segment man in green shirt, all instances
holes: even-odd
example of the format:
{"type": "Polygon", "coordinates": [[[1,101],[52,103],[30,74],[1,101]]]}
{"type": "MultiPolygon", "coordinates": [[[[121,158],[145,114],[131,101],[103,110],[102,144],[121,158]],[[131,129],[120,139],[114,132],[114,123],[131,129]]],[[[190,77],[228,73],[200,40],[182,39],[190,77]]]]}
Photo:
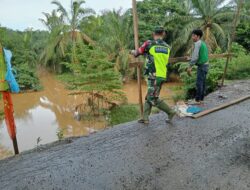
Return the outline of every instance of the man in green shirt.
{"type": "Polygon", "coordinates": [[[170,54],[170,48],[167,43],[163,40],[166,34],[163,27],[156,27],[153,36],[153,40],[149,40],[145,42],[140,48],[136,50],[132,50],[131,53],[136,57],[142,55],[146,55],[147,61],[145,66],[145,70],[144,74],[147,76],[148,82],[147,80],[148,89],[147,94],[145,99],[144,110],[143,118],[138,121],[140,123],[149,124],[149,116],[151,112],[152,106],[155,106],[166,113],[168,116],[167,122],[171,122],[176,112],[170,108],[164,101],[159,98],[160,93],[162,85],[166,81],[167,73],[167,67],[170,54]]]}
{"type": "Polygon", "coordinates": [[[207,46],[205,42],[201,40],[203,34],[202,30],[197,29],[192,32],[192,39],[194,43],[194,49],[190,63],[190,67],[188,69],[188,73],[191,73],[192,69],[193,66],[196,65],[198,67],[197,70],[196,89],[195,104],[199,104],[203,102],[205,94],[206,88],[206,78],[208,71],[209,67],[208,50],[207,46]]]}

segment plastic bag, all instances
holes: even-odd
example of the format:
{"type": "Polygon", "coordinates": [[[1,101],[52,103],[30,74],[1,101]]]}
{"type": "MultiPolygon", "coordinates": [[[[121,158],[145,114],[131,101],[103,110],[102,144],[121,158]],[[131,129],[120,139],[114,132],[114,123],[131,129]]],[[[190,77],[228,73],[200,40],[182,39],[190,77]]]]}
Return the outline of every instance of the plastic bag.
{"type": "Polygon", "coordinates": [[[4,49],[4,56],[6,64],[6,66],[7,70],[5,79],[8,83],[11,91],[12,93],[16,93],[20,92],[20,89],[18,84],[13,73],[12,74],[12,69],[11,62],[12,54],[10,50],[4,49]]]}

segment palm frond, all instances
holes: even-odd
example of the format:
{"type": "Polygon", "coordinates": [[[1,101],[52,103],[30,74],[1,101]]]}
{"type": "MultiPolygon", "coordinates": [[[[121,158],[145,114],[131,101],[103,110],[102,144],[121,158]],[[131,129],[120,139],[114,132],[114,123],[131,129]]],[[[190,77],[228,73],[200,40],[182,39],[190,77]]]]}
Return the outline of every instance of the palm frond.
{"type": "Polygon", "coordinates": [[[53,4],[57,6],[57,10],[56,8],[57,12],[58,12],[62,14],[62,16],[68,20],[69,20],[69,16],[66,10],[61,3],[57,0],[53,0],[52,3],[53,4]]]}
{"type": "Polygon", "coordinates": [[[228,37],[227,33],[224,33],[226,32],[222,29],[224,28],[222,27],[218,24],[217,23],[213,23],[212,26],[211,31],[212,29],[212,34],[214,35],[216,40],[217,40],[219,46],[224,50],[226,49],[226,48],[228,37]]]}
{"type": "Polygon", "coordinates": [[[172,55],[175,55],[178,50],[183,46],[187,45],[188,42],[190,38],[191,34],[191,33],[194,29],[201,28],[203,23],[203,21],[199,19],[197,19],[183,26],[183,28],[180,32],[181,35],[174,41],[173,46],[172,55]]]}
{"type": "Polygon", "coordinates": [[[203,1],[204,0],[192,0],[193,8],[194,11],[198,14],[202,15],[206,15],[206,12],[205,14],[204,9],[202,5],[203,1]]]}
{"type": "Polygon", "coordinates": [[[165,21],[165,24],[169,24],[168,23],[181,21],[182,22],[188,22],[192,20],[193,20],[194,16],[195,15],[181,15],[174,13],[176,14],[173,14],[167,17],[165,21]]]}

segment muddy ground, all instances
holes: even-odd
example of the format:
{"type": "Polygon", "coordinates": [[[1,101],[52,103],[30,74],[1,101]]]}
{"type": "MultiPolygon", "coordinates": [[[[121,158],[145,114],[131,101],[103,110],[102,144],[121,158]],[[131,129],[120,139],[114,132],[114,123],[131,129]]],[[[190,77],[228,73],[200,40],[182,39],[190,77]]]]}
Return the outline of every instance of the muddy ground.
{"type": "MultiPolygon", "coordinates": [[[[250,190],[250,99],[236,105],[196,120],[189,118],[175,119],[173,125],[166,125],[163,120],[167,117],[162,113],[152,116],[150,126],[144,126],[133,122],[121,125],[87,137],[66,140],[31,151],[12,158],[0,161],[0,189],[30,189],[41,190],[59,189],[110,190],[232,190],[250,190]]],[[[229,101],[233,98],[240,97],[250,93],[250,81],[239,81],[220,90],[208,96],[206,105],[210,107],[211,105],[229,101]],[[221,99],[221,95],[227,96],[221,99]]]]}

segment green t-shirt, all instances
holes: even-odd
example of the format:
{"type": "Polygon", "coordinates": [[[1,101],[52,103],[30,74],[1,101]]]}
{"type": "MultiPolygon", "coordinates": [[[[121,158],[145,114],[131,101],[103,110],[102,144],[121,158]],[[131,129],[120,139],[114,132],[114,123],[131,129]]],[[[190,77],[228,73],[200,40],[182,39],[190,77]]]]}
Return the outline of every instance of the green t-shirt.
{"type": "Polygon", "coordinates": [[[208,62],[209,61],[209,57],[208,50],[207,46],[205,42],[201,40],[200,40],[196,42],[195,41],[195,45],[194,50],[192,56],[192,58],[190,62],[191,65],[202,65],[208,62]]]}
{"type": "Polygon", "coordinates": [[[199,58],[197,62],[197,65],[201,65],[207,63],[209,59],[208,58],[208,49],[206,44],[203,40],[201,43],[199,54],[199,58]]]}

